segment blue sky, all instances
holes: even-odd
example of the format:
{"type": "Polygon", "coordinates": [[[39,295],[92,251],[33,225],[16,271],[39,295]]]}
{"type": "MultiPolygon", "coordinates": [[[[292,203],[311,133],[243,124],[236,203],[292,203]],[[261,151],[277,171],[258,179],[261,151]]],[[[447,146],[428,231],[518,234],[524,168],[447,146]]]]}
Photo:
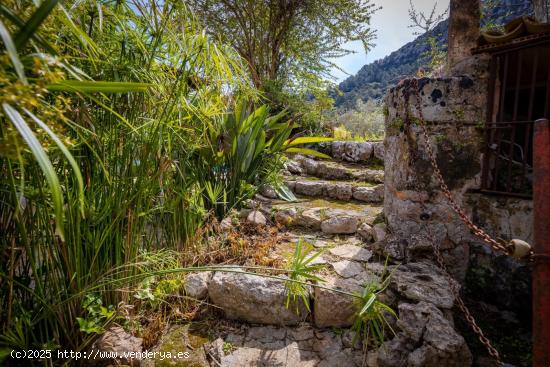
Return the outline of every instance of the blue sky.
{"type": "MultiPolygon", "coordinates": [[[[373,42],[377,45],[366,55],[361,42],[355,42],[346,44],[346,48],[356,51],[356,53],[334,60],[337,65],[348,73],[353,75],[364,65],[388,55],[414,39],[413,30],[407,27],[411,24],[408,13],[409,6],[409,0],[373,0],[374,3],[383,8],[374,14],[371,23],[371,27],[377,30],[377,39],[373,42]]],[[[416,9],[429,13],[436,1],[436,0],[412,0],[416,9]]],[[[448,6],[450,0],[437,0],[437,4],[438,13],[443,12],[448,6]]],[[[332,74],[337,78],[337,82],[344,80],[349,76],[334,68],[332,74]]]]}

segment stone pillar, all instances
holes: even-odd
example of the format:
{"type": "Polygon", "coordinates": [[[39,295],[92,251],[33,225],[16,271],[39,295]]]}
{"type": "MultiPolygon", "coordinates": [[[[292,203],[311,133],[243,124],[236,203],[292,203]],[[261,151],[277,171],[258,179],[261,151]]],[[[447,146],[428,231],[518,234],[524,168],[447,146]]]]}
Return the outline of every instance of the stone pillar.
{"type": "Polygon", "coordinates": [[[397,250],[393,251],[397,260],[406,262],[430,256],[430,246],[425,238],[424,224],[441,245],[450,269],[459,280],[464,278],[468,260],[468,243],[472,238],[468,230],[448,204],[438,182],[435,178],[426,149],[427,143],[432,146],[439,166],[448,186],[452,191],[454,198],[461,206],[464,202],[464,194],[467,190],[479,188],[481,171],[481,154],[483,147],[483,132],[475,125],[485,117],[486,83],[464,76],[458,77],[418,80],[420,103],[430,139],[426,141],[421,131],[416,110],[417,96],[409,79],[390,91],[386,100],[388,108],[385,141],[385,187],[384,210],[389,230],[400,242],[397,250]],[[407,123],[407,110],[411,112],[407,123]]]}
{"type": "Polygon", "coordinates": [[[451,69],[459,62],[472,55],[470,50],[477,46],[477,41],[480,34],[480,0],[450,0],[450,7],[449,28],[448,35],[448,68],[451,69]]]}

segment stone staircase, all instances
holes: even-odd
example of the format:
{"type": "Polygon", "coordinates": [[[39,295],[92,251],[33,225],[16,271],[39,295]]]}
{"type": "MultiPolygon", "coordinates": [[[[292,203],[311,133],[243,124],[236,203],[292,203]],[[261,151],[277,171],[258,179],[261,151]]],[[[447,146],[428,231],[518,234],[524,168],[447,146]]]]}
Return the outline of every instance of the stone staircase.
{"type": "MultiPolygon", "coordinates": [[[[189,274],[186,279],[187,296],[204,300],[223,311],[223,316],[214,327],[209,326],[208,337],[198,346],[190,347],[191,333],[181,331],[181,326],[171,326],[154,350],[163,351],[174,349],[188,351],[191,357],[177,365],[240,367],[251,366],[340,366],[398,367],[403,366],[470,366],[472,358],[464,340],[453,328],[451,309],[455,300],[450,290],[449,279],[430,263],[408,263],[403,265],[389,265],[393,273],[390,285],[380,299],[399,313],[399,320],[389,319],[397,335],[377,349],[370,345],[368,353],[360,341],[353,343],[354,336],[350,329],[355,311],[353,297],[315,287],[309,289],[308,302],[286,307],[286,289],[283,281],[244,273],[245,269],[235,268],[228,272],[189,274]],[[173,343],[174,337],[185,342],[173,343]]],[[[366,283],[374,281],[384,269],[385,256],[381,254],[380,248],[392,247],[393,237],[386,232],[383,215],[383,145],[379,142],[333,142],[327,149],[333,159],[329,161],[299,156],[290,157],[286,165],[287,185],[299,197],[295,203],[278,200],[268,189],[264,194],[273,198],[258,197],[260,205],[245,212],[241,217],[258,225],[270,219],[282,228],[279,243],[268,256],[284,264],[289,261],[298,241],[312,254],[323,251],[312,263],[324,265],[317,275],[324,280],[323,286],[359,294],[366,283]],[[256,215],[269,217],[257,222],[256,215]]]]}

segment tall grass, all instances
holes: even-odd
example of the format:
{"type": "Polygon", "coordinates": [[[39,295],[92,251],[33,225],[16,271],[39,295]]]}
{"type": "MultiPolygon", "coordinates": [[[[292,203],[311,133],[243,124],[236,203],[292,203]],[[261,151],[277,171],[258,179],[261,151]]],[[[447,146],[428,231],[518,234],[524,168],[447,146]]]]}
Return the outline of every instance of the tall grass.
{"type": "Polygon", "coordinates": [[[10,0],[0,8],[4,32],[0,70],[1,102],[7,105],[0,113],[0,309],[1,344],[7,348],[63,348],[78,351],[87,347],[93,335],[80,331],[78,319],[88,317],[84,303],[91,287],[107,306],[129,301],[128,295],[108,286],[98,289],[97,285],[115,270],[118,277],[131,278],[141,267],[127,265],[139,260],[142,252],[163,248],[184,251],[205,217],[204,190],[187,164],[202,149],[209,149],[208,126],[217,122],[233,103],[233,95],[256,99],[240,62],[233,52],[208,38],[182,3],[177,1],[107,1],[45,2],[50,8],[36,8],[31,1],[10,0]]]}

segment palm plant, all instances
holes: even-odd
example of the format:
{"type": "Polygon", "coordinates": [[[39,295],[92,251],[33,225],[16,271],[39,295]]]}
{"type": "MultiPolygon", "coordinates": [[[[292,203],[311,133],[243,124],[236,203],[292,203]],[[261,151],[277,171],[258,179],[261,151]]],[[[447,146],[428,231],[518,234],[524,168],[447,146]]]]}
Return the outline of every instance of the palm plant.
{"type": "Polygon", "coordinates": [[[310,311],[309,298],[309,287],[304,283],[310,281],[324,283],[323,279],[316,275],[314,273],[322,268],[323,264],[313,264],[311,263],[323,253],[323,250],[312,253],[303,248],[304,243],[301,239],[297,242],[293,256],[287,267],[289,280],[285,282],[285,286],[287,295],[285,307],[289,309],[291,302],[294,306],[297,313],[299,312],[299,300],[301,300],[308,311],[310,311]]]}
{"type": "Polygon", "coordinates": [[[220,117],[217,121],[209,125],[206,134],[206,146],[197,149],[194,156],[188,160],[189,171],[205,189],[204,196],[208,208],[213,209],[218,217],[222,218],[230,209],[237,207],[245,200],[253,196],[259,186],[266,181],[268,175],[272,172],[278,172],[282,166],[281,152],[298,152],[328,158],[327,156],[310,149],[298,147],[303,144],[314,143],[331,140],[330,138],[316,137],[307,137],[289,138],[294,127],[293,122],[283,120],[286,111],[270,116],[266,104],[254,109],[253,103],[241,98],[236,103],[231,113],[220,117]]]}

